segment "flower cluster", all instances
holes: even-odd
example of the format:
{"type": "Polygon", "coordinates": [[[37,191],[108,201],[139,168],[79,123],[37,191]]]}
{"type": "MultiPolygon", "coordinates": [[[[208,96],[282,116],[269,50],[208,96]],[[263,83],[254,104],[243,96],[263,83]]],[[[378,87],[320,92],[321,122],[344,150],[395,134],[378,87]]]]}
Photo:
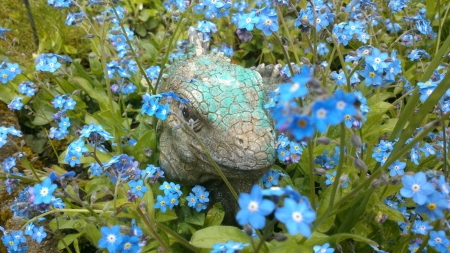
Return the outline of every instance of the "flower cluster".
{"type": "MultiPolygon", "coordinates": [[[[167,93],[163,93],[156,95],[150,95],[146,93],[142,96],[143,98],[142,114],[147,114],[149,117],[154,115],[158,118],[162,120],[166,119],[170,112],[169,105],[175,100],[180,103],[180,108],[183,108],[184,105],[189,103],[189,100],[181,98],[176,94],[172,90],[167,93]],[[165,105],[159,104],[160,98],[165,98],[167,103],[165,105]]],[[[192,81],[194,80],[189,80],[192,81]]]]}
{"type": "Polygon", "coordinates": [[[189,196],[185,197],[188,202],[188,206],[196,209],[197,212],[199,212],[206,209],[209,202],[209,193],[210,192],[206,191],[206,188],[199,185],[197,185],[192,188],[192,191],[189,196]]]}
{"type": "Polygon", "coordinates": [[[248,243],[244,244],[240,242],[235,242],[232,240],[230,241],[222,244],[220,243],[216,243],[213,247],[213,251],[212,249],[211,253],[221,253],[238,252],[244,249],[244,247],[249,246],[249,244],[248,243]]]}
{"type": "Polygon", "coordinates": [[[7,142],[8,138],[8,134],[19,137],[22,137],[22,135],[20,131],[16,129],[15,128],[14,126],[6,127],[4,126],[0,126],[0,148],[2,148],[7,142]]]}
{"type": "Polygon", "coordinates": [[[70,95],[67,94],[63,95],[58,95],[53,99],[51,103],[55,109],[59,109],[59,111],[53,115],[53,119],[58,123],[58,127],[51,127],[49,133],[49,137],[60,140],[67,136],[69,133],[68,128],[71,126],[67,112],[73,110],[76,104],[76,102],[70,95]]]}
{"type": "Polygon", "coordinates": [[[299,233],[309,238],[311,235],[311,229],[312,223],[316,218],[316,213],[312,208],[307,198],[301,195],[291,187],[283,188],[274,188],[263,190],[262,191],[258,185],[254,185],[250,193],[241,193],[238,200],[240,209],[236,217],[239,224],[243,226],[247,224],[256,229],[260,229],[264,228],[267,216],[271,214],[275,209],[275,216],[280,222],[284,223],[289,234],[295,235],[299,233]],[[275,203],[271,200],[262,198],[266,196],[276,197],[278,205],[280,203],[279,200],[284,195],[288,195],[284,199],[284,207],[277,207],[275,203]]]}
{"type": "Polygon", "coordinates": [[[9,177],[9,175],[19,176],[23,176],[23,174],[19,172],[17,168],[15,167],[17,158],[12,156],[11,156],[7,158],[2,162],[2,168],[3,172],[7,175],[7,177],[4,182],[8,194],[10,194],[15,190],[16,190],[21,180],[19,178],[9,177]]]}
{"type": "Polygon", "coordinates": [[[280,134],[278,138],[278,145],[277,149],[278,157],[279,161],[286,164],[294,163],[298,163],[301,157],[305,143],[300,144],[294,141],[289,141],[288,136],[287,138],[284,134],[280,134]]]}
{"type": "Polygon", "coordinates": [[[35,84],[29,81],[24,81],[19,84],[19,86],[18,91],[23,94],[30,97],[35,95],[36,89],[36,88],[35,84]]]}
{"type": "Polygon", "coordinates": [[[333,23],[334,21],[335,14],[331,13],[332,7],[332,3],[325,3],[322,1],[314,1],[314,8],[309,1],[307,5],[306,9],[301,9],[297,18],[295,21],[295,27],[299,28],[303,31],[308,31],[310,27],[315,27],[315,32],[320,32],[324,27],[328,27],[330,23],[333,23]]]}
{"type": "Polygon", "coordinates": [[[123,34],[121,29],[119,26],[115,26],[110,29],[108,36],[112,44],[115,48],[117,52],[119,58],[123,58],[127,53],[127,49],[129,49],[129,45],[127,42],[127,38],[130,42],[133,41],[134,36],[133,38],[134,33],[128,28],[125,28],[125,34],[123,34]]]}
{"type": "Polygon", "coordinates": [[[390,154],[390,153],[393,149],[395,144],[395,142],[392,142],[381,140],[380,143],[375,146],[372,154],[372,158],[374,158],[374,159],[382,164],[384,164],[388,158],[390,154]]]}
{"type": "Polygon", "coordinates": [[[54,72],[59,69],[62,65],[62,63],[66,63],[67,62],[71,63],[73,61],[68,57],[55,54],[40,54],[35,61],[36,63],[35,69],[38,71],[47,72],[53,73],[54,72]]]}
{"type": "Polygon", "coordinates": [[[0,62],[0,81],[4,84],[5,84],[10,81],[14,80],[17,75],[22,73],[22,71],[17,63],[7,63],[7,62],[6,58],[1,64],[0,62]]]}
{"type": "Polygon", "coordinates": [[[2,239],[3,244],[9,252],[14,253],[25,253],[28,248],[27,244],[26,239],[21,230],[16,231],[8,230],[8,231],[4,229],[4,228],[0,226],[0,231],[2,231],[3,235],[1,239],[2,239]]]}
{"type": "Polygon", "coordinates": [[[181,190],[180,189],[180,185],[172,182],[163,181],[165,182],[159,187],[159,189],[164,191],[165,196],[159,195],[157,196],[157,200],[155,204],[154,203],[154,208],[157,208],[161,210],[161,212],[166,212],[168,206],[172,210],[175,206],[179,205],[179,198],[182,194],[181,190]]]}
{"type": "Polygon", "coordinates": [[[102,236],[98,242],[99,248],[107,249],[109,253],[122,252],[140,252],[144,244],[140,242],[142,241],[144,236],[143,232],[141,228],[137,226],[135,221],[133,218],[131,225],[131,229],[127,233],[123,234],[121,232],[120,225],[115,225],[112,227],[103,226],[100,230],[102,236]]]}
{"type": "Polygon", "coordinates": [[[273,186],[278,186],[280,176],[286,176],[278,170],[277,170],[272,169],[263,175],[261,179],[266,188],[269,188],[273,186]]]}
{"type": "MultiPolygon", "coordinates": [[[[357,115],[357,111],[355,107],[357,103],[357,98],[355,94],[351,93],[346,94],[341,90],[337,90],[334,95],[323,100],[316,100],[308,110],[300,109],[294,101],[297,99],[304,99],[309,92],[305,84],[312,80],[309,67],[304,66],[300,74],[295,75],[292,79],[292,83],[280,84],[278,90],[269,94],[269,101],[265,106],[271,113],[272,118],[276,121],[275,127],[282,132],[287,131],[291,132],[297,141],[301,141],[306,140],[312,137],[316,129],[321,133],[326,132],[329,126],[334,126],[345,120],[350,120],[357,115]],[[310,109],[311,115],[308,115],[309,111],[310,109]]],[[[284,160],[284,156],[279,160],[284,160]]]]}
{"type": "Polygon", "coordinates": [[[15,199],[13,204],[10,208],[13,212],[14,216],[17,216],[26,219],[30,219],[34,215],[38,213],[43,212],[49,211],[51,207],[56,208],[64,208],[65,205],[60,198],[53,197],[53,194],[57,187],[53,182],[51,178],[47,177],[39,184],[37,184],[32,187],[27,187],[19,193],[19,197],[15,199]]]}

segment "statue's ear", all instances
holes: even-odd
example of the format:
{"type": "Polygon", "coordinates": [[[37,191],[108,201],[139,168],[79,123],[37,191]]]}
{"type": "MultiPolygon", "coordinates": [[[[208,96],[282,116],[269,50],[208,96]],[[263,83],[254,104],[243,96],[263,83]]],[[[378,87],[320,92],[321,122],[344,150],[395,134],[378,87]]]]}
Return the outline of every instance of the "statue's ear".
{"type": "Polygon", "coordinates": [[[204,41],[204,36],[202,32],[198,32],[194,27],[189,27],[188,34],[188,38],[189,44],[192,48],[193,51],[196,56],[205,55],[209,48],[209,41],[204,41]]]}

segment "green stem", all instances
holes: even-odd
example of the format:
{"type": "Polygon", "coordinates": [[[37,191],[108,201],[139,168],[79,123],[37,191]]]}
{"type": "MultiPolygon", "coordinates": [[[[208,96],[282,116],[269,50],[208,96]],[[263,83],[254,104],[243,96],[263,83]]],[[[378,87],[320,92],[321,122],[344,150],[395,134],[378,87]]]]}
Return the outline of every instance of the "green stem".
{"type": "MultiPolygon", "coordinates": [[[[90,213],[90,211],[86,209],[58,209],[54,208],[56,209],[51,209],[51,210],[35,217],[31,219],[26,221],[26,223],[22,226],[21,230],[24,230],[28,224],[32,223],[33,222],[42,217],[44,217],[53,213],[59,212],[72,213],[90,213]]],[[[96,210],[92,210],[96,213],[102,214],[107,213],[112,213],[112,211],[96,210]]]]}
{"type": "Polygon", "coordinates": [[[317,208],[316,207],[315,200],[315,190],[314,171],[313,146],[313,142],[310,140],[307,145],[308,145],[308,150],[309,167],[309,172],[310,192],[310,196],[309,198],[313,209],[317,208]]]}
{"type": "Polygon", "coordinates": [[[162,239],[151,224],[148,218],[149,217],[145,215],[139,207],[137,207],[136,210],[138,214],[144,222],[154,238],[157,239],[157,240],[164,249],[164,252],[171,252],[170,248],[168,246],[162,239]]]}
{"type": "Polygon", "coordinates": [[[295,73],[291,65],[289,56],[278,34],[279,33],[273,33],[274,37],[275,37],[277,42],[281,49],[286,60],[287,60],[287,64],[290,71],[292,78],[295,74],[295,73]]]}
{"type": "Polygon", "coordinates": [[[265,242],[265,241],[268,237],[269,229],[274,227],[274,226],[278,221],[275,217],[269,224],[268,223],[264,229],[262,238],[261,236],[260,239],[260,241],[256,248],[255,253],[258,253],[261,247],[265,242]]]}
{"type": "Polygon", "coordinates": [[[300,65],[300,61],[296,52],[294,45],[292,41],[292,38],[289,31],[284,19],[284,18],[280,9],[281,8],[277,6],[278,17],[280,18],[282,24],[287,37],[288,37],[290,45],[291,48],[295,58],[298,65],[300,65]]]}
{"type": "Polygon", "coordinates": [[[335,198],[340,182],[340,178],[342,175],[343,166],[345,154],[344,152],[345,146],[345,139],[346,133],[345,124],[341,122],[340,126],[341,130],[340,141],[340,155],[338,167],[337,170],[335,183],[334,181],[331,195],[330,199],[329,208],[330,210],[333,206],[335,198]]]}
{"type": "Polygon", "coordinates": [[[160,67],[161,67],[160,73],[159,73],[155,87],[153,87],[153,94],[156,94],[156,89],[161,80],[165,65],[167,63],[169,55],[172,49],[171,47],[173,46],[173,40],[174,40],[176,36],[175,36],[180,28],[183,20],[193,7],[195,5],[192,0],[191,3],[191,4],[187,10],[183,12],[179,19],[179,20],[175,29],[172,35],[170,38],[167,48],[167,50],[164,57],[160,67]]]}
{"type": "Polygon", "coordinates": [[[107,62],[106,58],[105,47],[105,31],[106,25],[103,25],[102,28],[102,34],[100,40],[100,45],[102,62],[102,66],[104,74],[107,92],[109,105],[111,111],[114,113],[113,100],[112,93],[110,85],[110,81],[108,73],[108,70],[106,62],[107,62]]]}
{"type": "Polygon", "coordinates": [[[173,237],[175,240],[191,250],[195,252],[200,252],[199,248],[196,247],[192,245],[186,240],[176,233],[161,223],[157,222],[156,225],[157,227],[173,237]]]}

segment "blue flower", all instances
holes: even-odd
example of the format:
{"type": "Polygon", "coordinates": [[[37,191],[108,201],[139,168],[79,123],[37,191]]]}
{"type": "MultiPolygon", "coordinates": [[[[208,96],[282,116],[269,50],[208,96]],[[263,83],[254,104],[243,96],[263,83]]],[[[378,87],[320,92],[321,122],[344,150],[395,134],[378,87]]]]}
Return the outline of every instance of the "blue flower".
{"type": "Polygon", "coordinates": [[[197,199],[200,203],[208,203],[210,201],[209,196],[209,192],[207,191],[201,191],[196,193],[197,199]]]}
{"type": "Polygon", "coordinates": [[[62,109],[66,101],[64,96],[58,95],[51,101],[53,102],[51,102],[54,107],[54,108],[58,108],[62,109]]]}
{"type": "Polygon", "coordinates": [[[213,246],[213,251],[212,249],[211,253],[230,253],[239,252],[244,249],[244,247],[250,245],[247,243],[248,244],[243,244],[240,242],[235,242],[232,240],[223,244],[217,243],[213,246]]]}
{"type": "Polygon", "coordinates": [[[435,231],[431,231],[430,234],[430,238],[428,242],[429,245],[433,247],[439,252],[447,252],[447,247],[446,247],[449,242],[449,238],[448,240],[445,233],[445,231],[441,230],[437,232],[435,231]]]}
{"type": "Polygon", "coordinates": [[[40,244],[42,241],[47,235],[48,234],[44,231],[44,227],[42,226],[38,227],[34,227],[33,230],[32,238],[37,242],[40,244]]]}
{"type": "Polygon", "coordinates": [[[373,47],[371,55],[366,56],[365,60],[367,64],[368,64],[376,71],[380,69],[383,69],[388,67],[387,63],[385,61],[388,57],[388,53],[384,52],[385,53],[381,53],[379,49],[373,47]]]}
{"type": "Polygon", "coordinates": [[[157,110],[155,114],[157,118],[162,119],[160,120],[165,120],[170,112],[169,105],[167,102],[164,106],[162,106],[160,105],[157,110]]]}
{"type": "Polygon", "coordinates": [[[262,176],[262,180],[266,187],[269,188],[273,186],[277,186],[279,182],[278,183],[279,175],[279,171],[277,170],[269,170],[267,173],[262,176]]]}
{"type": "Polygon", "coordinates": [[[139,237],[135,236],[132,236],[124,235],[122,239],[122,243],[121,244],[118,248],[119,248],[119,251],[117,252],[126,253],[132,253],[139,252],[140,249],[139,244],[139,237]]]}
{"type": "Polygon", "coordinates": [[[290,198],[285,198],[283,207],[277,209],[275,213],[275,217],[280,221],[284,223],[290,235],[294,235],[300,233],[308,238],[311,236],[311,229],[312,223],[316,218],[316,214],[309,205],[309,203],[304,201],[298,202],[290,198]]]}
{"type": "Polygon", "coordinates": [[[289,157],[290,153],[286,148],[283,148],[280,144],[277,149],[278,158],[281,162],[285,162],[287,157],[289,157]]]}
{"type": "MultiPolygon", "coordinates": [[[[317,51],[318,55],[322,56],[328,54],[329,52],[329,50],[325,43],[321,42],[319,43],[318,43],[317,47],[317,51]]],[[[326,61],[325,62],[326,64],[326,61]]]]}
{"type": "Polygon", "coordinates": [[[334,248],[330,248],[330,244],[329,243],[325,243],[325,244],[321,246],[319,245],[317,245],[313,247],[314,253],[332,253],[334,252],[334,248]]]}
{"type": "Polygon", "coordinates": [[[123,236],[120,233],[120,227],[119,225],[115,225],[111,228],[107,227],[108,226],[103,226],[100,231],[101,231],[102,237],[98,242],[98,247],[101,248],[107,248],[109,252],[117,252],[121,245],[123,240],[123,236]]]}
{"type": "Polygon", "coordinates": [[[73,100],[73,98],[69,98],[65,101],[64,105],[64,109],[67,110],[73,110],[75,105],[76,105],[76,101],[73,100]]]}
{"type": "Polygon", "coordinates": [[[413,176],[405,175],[402,177],[403,187],[400,192],[403,197],[409,198],[413,198],[414,202],[418,204],[418,205],[422,205],[426,203],[428,195],[432,194],[435,190],[434,186],[430,183],[427,182],[425,173],[419,172],[413,176]]]}
{"type": "Polygon", "coordinates": [[[265,15],[261,13],[260,17],[259,15],[259,20],[256,26],[259,29],[267,36],[271,35],[272,33],[273,32],[278,31],[279,28],[277,20],[279,18],[276,16],[271,16],[265,15]]]}
{"type": "Polygon", "coordinates": [[[427,235],[429,231],[429,230],[433,229],[433,226],[429,225],[429,221],[426,221],[416,220],[413,227],[412,232],[416,233],[417,234],[427,235]]]}
{"type": "Polygon", "coordinates": [[[390,176],[400,175],[404,175],[404,170],[406,166],[406,164],[405,162],[401,162],[398,160],[397,160],[387,168],[390,170],[390,176]]]}
{"type": "Polygon", "coordinates": [[[370,65],[366,65],[366,67],[364,70],[360,71],[360,75],[364,77],[365,79],[365,85],[368,86],[373,85],[371,86],[377,87],[383,83],[383,81],[381,75],[383,74],[383,70],[380,68],[377,70],[376,70],[370,65]]]}
{"type": "Polygon", "coordinates": [[[426,158],[431,154],[433,154],[434,156],[435,152],[434,147],[430,144],[429,143],[425,143],[424,145],[425,146],[419,149],[423,152],[424,152],[426,158]]]}
{"type": "Polygon", "coordinates": [[[59,127],[63,129],[67,129],[71,124],[70,125],[69,117],[62,117],[60,120],[59,127]]]}
{"type": "Polygon", "coordinates": [[[342,115],[336,111],[336,106],[337,102],[334,98],[330,98],[323,101],[317,101],[313,104],[312,109],[312,117],[314,122],[317,129],[320,133],[324,133],[327,129],[329,125],[337,125],[342,119],[342,115]]]}
{"type": "Polygon", "coordinates": [[[128,184],[129,185],[131,189],[131,193],[133,194],[137,194],[140,198],[142,198],[144,193],[148,191],[148,189],[147,187],[143,185],[143,181],[141,180],[137,180],[139,181],[129,181],[128,184]]]}
{"type": "Polygon", "coordinates": [[[253,228],[258,229],[262,229],[265,225],[265,216],[269,215],[275,209],[275,205],[272,201],[264,199],[260,188],[258,185],[254,185],[251,190],[250,194],[246,193],[240,193],[238,202],[241,209],[237,214],[236,218],[239,224],[243,226],[243,225],[250,224],[253,228]]]}
{"type": "Polygon", "coordinates": [[[33,234],[33,230],[35,226],[35,224],[34,223],[30,223],[26,226],[25,231],[25,233],[23,234],[30,236],[34,235],[33,234]]]}
{"type": "Polygon", "coordinates": [[[46,71],[48,71],[52,73],[61,67],[61,65],[58,61],[56,56],[54,56],[50,58],[46,58],[46,64],[47,66],[46,71]]]}
{"type": "Polygon", "coordinates": [[[327,179],[325,183],[327,186],[332,185],[330,184],[334,183],[336,175],[336,171],[335,171],[330,174],[327,173],[326,176],[327,179]]]}
{"type": "Polygon", "coordinates": [[[315,131],[313,124],[313,120],[308,117],[309,116],[303,115],[294,115],[291,123],[288,127],[288,130],[292,131],[292,133],[297,141],[301,141],[305,139],[307,139],[313,136],[315,131]]]}
{"type": "Polygon", "coordinates": [[[9,105],[8,103],[8,108],[11,110],[21,110],[23,105],[22,100],[24,98],[20,97],[14,97],[12,101],[11,101],[9,105]]]}
{"type": "Polygon", "coordinates": [[[239,20],[238,27],[240,29],[245,29],[249,31],[252,31],[256,23],[257,24],[259,22],[260,18],[257,16],[255,11],[253,11],[247,14],[243,14],[241,15],[239,20]]]}
{"type": "Polygon", "coordinates": [[[418,214],[427,214],[428,218],[432,221],[436,220],[437,219],[441,219],[445,216],[444,215],[443,211],[448,208],[448,203],[442,193],[435,191],[433,193],[429,195],[426,199],[426,201],[423,205],[419,205],[416,210],[418,214]]]}
{"type": "Polygon", "coordinates": [[[176,207],[179,203],[179,198],[178,200],[179,196],[177,194],[171,193],[165,197],[170,201],[168,203],[171,210],[175,205],[176,207]]]}
{"type": "Polygon", "coordinates": [[[190,194],[190,195],[186,197],[186,199],[188,202],[188,206],[191,207],[195,207],[197,203],[197,198],[195,194],[191,193],[190,194]]]}
{"type": "Polygon", "coordinates": [[[338,72],[340,73],[335,72],[331,73],[333,74],[331,75],[334,80],[336,80],[336,85],[338,86],[345,85],[346,83],[346,78],[344,73],[342,69],[338,72]]]}
{"type": "Polygon", "coordinates": [[[33,191],[35,195],[34,202],[35,206],[42,203],[46,204],[50,204],[53,196],[52,195],[55,190],[57,187],[57,185],[51,183],[51,179],[48,177],[44,179],[44,181],[40,184],[36,184],[33,191]]]}
{"type": "Polygon", "coordinates": [[[288,83],[279,85],[279,89],[280,99],[281,102],[287,102],[292,100],[295,98],[303,98],[308,94],[308,90],[306,86],[306,85],[312,78],[312,76],[310,70],[308,66],[303,66],[300,74],[296,74],[292,79],[292,83],[288,83]]]}
{"type": "Polygon", "coordinates": [[[166,212],[168,204],[170,203],[170,199],[169,201],[166,196],[164,197],[160,195],[157,196],[157,201],[154,205],[154,208],[159,208],[163,213],[166,212]]]}
{"type": "Polygon", "coordinates": [[[336,111],[341,113],[342,117],[344,117],[344,115],[348,115],[353,116],[357,113],[356,109],[354,105],[356,101],[356,97],[353,93],[349,93],[347,94],[342,90],[337,90],[334,95],[334,97],[337,101],[336,106],[336,111]]]}

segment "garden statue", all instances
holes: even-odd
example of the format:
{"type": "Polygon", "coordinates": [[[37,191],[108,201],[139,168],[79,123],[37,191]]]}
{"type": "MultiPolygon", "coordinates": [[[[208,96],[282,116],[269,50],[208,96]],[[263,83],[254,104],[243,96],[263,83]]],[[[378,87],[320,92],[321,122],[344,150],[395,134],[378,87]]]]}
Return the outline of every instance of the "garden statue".
{"type": "Polygon", "coordinates": [[[233,64],[222,54],[207,54],[208,42],[203,40],[203,34],[190,27],[189,32],[189,43],[191,48],[185,59],[180,59],[171,66],[160,87],[158,93],[172,91],[181,97],[191,101],[186,105],[173,102],[170,106],[170,110],[174,115],[170,116],[158,126],[160,157],[160,163],[168,178],[186,185],[202,184],[210,191],[211,203],[221,202],[227,214],[226,222],[231,222],[238,208],[238,204],[199,143],[193,135],[197,136],[237,193],[242,192],[248,192],[261,176],[269,170],[275,161],[276,155],[276,142],[274,128],[264,108],[266,90],[260,72],[264,75],[265,80],[275,80],[277,75],[278,66],[259,66],[256,71],[233,64]],[[180,125],[188,123],[190,130],[180,125]]]}

